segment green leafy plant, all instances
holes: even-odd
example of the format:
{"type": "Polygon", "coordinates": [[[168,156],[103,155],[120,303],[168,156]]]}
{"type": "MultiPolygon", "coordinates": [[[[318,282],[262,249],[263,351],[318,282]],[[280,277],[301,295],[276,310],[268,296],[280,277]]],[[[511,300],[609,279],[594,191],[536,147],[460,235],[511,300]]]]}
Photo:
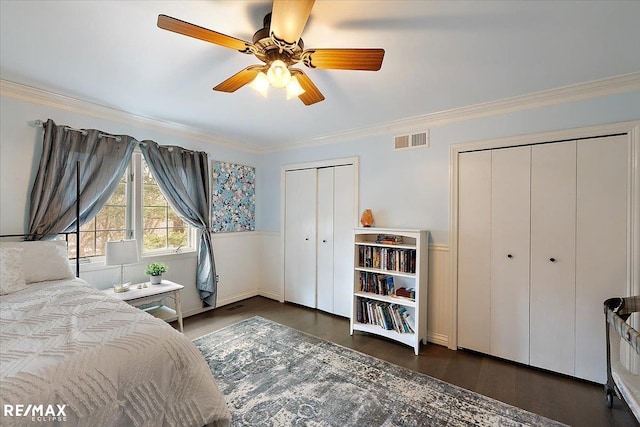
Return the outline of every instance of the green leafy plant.
{"type": "Polygon", "coordinates": [[[153,276],[158,276],[166,272],[167,268],[165,264],[157,262],[154,262],[146,266],[146,274],[153,276]]]}

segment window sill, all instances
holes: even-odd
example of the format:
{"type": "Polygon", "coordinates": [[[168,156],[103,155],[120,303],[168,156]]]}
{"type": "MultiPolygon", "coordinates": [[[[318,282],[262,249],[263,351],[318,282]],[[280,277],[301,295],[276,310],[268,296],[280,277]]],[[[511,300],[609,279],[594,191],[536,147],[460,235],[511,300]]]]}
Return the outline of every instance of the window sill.
{"type": "Polygon", "coordinates": [[[142,254],[140,259],[140,263],[146,263],[155,261],[172,260],[186,259],[190,258],[197,257],[197,251],[194,249],[187,250],[182,250],[179,252],[166,252],[150,253],[142,254]]]}
{"type": "MultiPolygon", "coordinates": [[[[197,251],[193,250],[185,250],[178,253],[170,252],[166,252],[155,254],[145,254],[140,257],[140,261],[136,264],[130,264],[133,265],[143,265],[152,262],[158,262],[197,258],[197,251]]],[[[81,261],[80,266],[80,273],[87,272],[113,269],[120,267],[117,265],[105,265],[104,257],[99,258],[86,263],[81,261]]],[[[70,265],[75,273],[75,260],[70,260],[70,265]]]]}

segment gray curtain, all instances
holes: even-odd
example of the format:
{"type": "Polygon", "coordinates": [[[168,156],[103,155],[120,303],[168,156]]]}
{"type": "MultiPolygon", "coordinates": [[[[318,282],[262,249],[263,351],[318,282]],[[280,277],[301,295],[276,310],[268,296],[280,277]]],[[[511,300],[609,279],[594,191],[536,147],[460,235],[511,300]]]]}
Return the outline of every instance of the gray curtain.
{"type": "Polygon", "coordinates": [[[215,307],[217,294],[216,272],[210,231],[209,208],[209,185],[208,158],[207,153],[187,150],[179,147],[161,146],[152,141],[142,141],[141,150],[152,174],[166,199],[175,211],[190,225],[199,229],[200,233],[200,240],[196,278],[196,285],[202,301],[209,306],[215,307]]]}
{"type": "Polygon", "coordinates": [[[94,129],[78,131],[65,126],[59,126],[49,119],[45,125],[42,154],[39,167],[31,194],[30,210],[29,233],[38,235],[35,239],[48,238],[59,233],[74,231],[95,216],[114,192],[128,164],[137,142],[130,136],[118,135],[119,141],[112,137],[105,137],[103,133],[94,129]],[[80,161],[80,224],[76,224],[75,204],[76,200],[76,162],[80,161]]]}

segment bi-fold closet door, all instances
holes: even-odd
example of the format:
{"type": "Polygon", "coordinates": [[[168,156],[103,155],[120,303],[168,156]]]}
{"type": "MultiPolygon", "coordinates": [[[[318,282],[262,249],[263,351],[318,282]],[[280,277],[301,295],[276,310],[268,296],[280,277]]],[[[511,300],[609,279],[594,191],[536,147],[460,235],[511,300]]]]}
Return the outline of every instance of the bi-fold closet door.
{"type": "Polygon", "coordinates": [[[529,268],[530,246],[529,240],[530,230],[529,222],[530,208],[529,190],[530,186],[530,146],[491,151],[491,191],[489,199],[491,213],[489,226],[490,238],[488,250],[491,256],[490,271],[490,353],[496,356],[524,363],[528,363],[529,355],[529,268]]]}
{"type": "Polygon", "coordinates": [[[531,229],[530,314],[530,365],[570,375],[575,374],[575,330],[576,282],[575,278],[576,260],[576,200],[577,195],[576,154],[576,141],[533,146],[531,152],[531,229]]]}
{"type": "Polygon", "coordinates": [[[628,145],[626,137],[619,136],[462,153],[459,158],[458,217],[458,346],[538,367],[599,382],[604,382],[606,362],[602,305],[605,298],[625,294],[627,285],[628,145]]]}
{"type": "Polygon", "coordinates": [[[285,273],[284,277],[285,285],[284,300],[311,307],[316,307],[316,221],[317,199],[317,169],[302,169],[304,170],[287,171],[285,175],[285,257],[285,273]]]}
{"type": "Polygon", "coordinates": [[[286,171],[285,177],[285,300],[346,317],[350,316],[353,251],[352,232],[357,214],[357,208],[355,200],[355,167],[351,165],[336,166],[286,171]]]}

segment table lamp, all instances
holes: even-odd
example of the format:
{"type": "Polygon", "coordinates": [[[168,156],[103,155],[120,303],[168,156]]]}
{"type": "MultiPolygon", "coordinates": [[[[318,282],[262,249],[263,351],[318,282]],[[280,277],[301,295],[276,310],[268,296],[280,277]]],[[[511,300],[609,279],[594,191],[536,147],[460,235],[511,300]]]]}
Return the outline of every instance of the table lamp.
{"type": "Polygon", "coordinates": [[[119,241],[109,241],[106,243],[105,252],[106,257],[105,262],[106,265],[120,265],[120,283],[114,286],[114,292],[123,292],[129,290],[130,283],[124,283],[123,274],[123,266],[126,264],[133,264],[139,262],[139,255],[136,240],[121,240],[119,241]]]}

